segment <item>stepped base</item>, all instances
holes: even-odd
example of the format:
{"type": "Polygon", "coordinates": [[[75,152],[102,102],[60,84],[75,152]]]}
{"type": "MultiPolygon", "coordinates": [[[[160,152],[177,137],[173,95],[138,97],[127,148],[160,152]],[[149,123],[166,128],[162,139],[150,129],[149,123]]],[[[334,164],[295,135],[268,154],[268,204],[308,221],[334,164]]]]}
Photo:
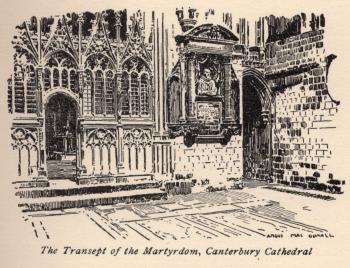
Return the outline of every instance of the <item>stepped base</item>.
{"type": "Polygon", "coordinates": [[[49,187],[50,185],[49,181],[45,179],[41,179],[39,180],[21,181],[17,181],[12,183],[15,185],[15,188],[34,188],[41,187],[39,188],[45,187],[49,187]]]}
{"type": "Polygon", "coordinates": [[[49,210],[55,210],[86,207],[100,205],[111,205],[119,203],[141,202],[151,200],[167,199],[167,195],[164,191],[160,190],[161,183],[157,181],[140,176],[139,180],[135,180],[116,183],[114,178],[113,183],[92,185],[78,185],[73,182],[68,180],[64,181],[57,181],[48,188],[24,189],[16,191],[15,195],[20,199],[19,206],[23,208],[22,212],[49,210]]]}
{"type": "Polygon", "coordinates": [[[154,200],[159,200],[167,198],[167,194],[159,189],[146,189],[142,190],[138,190],[118,192],[114,193],[93,195],[81,196],[71,196],[63,198],[55,199],[57,198],[43,198],[35,202],[28,202],[19,204],[18,206],[21,207],[23,212],[48,211],[75,208],[89,207],[103,205],[112,205],[120,203],[127,203],[142,202],[154,200]]]}
{"type": "Polygon", "coordinates": [[[149,181],[154,179],[153,174],[136,174],[132,175],[128,174],[129,175],[97,175],[87,175],[79,176],[77,179],[77,184],[80,185],[103,184],[110,183],[117,182],[115,183],[126,182],[134,182],[149,181]]]}
{"type": "Polygon", "coordinates": [[[157,189],[161,186],[159,182],[151,181],[145,181],[147,182],[129,183],[124,183],[104,185],[81,186],[75,185],[68,185],[63,187],[59,185],[55,187],[53,186],[49,188],[25,190],[25,189],[17,191],[15,195],[22,199],[23,198],[29,199],[59,197],[82,196],[94,194],[107,194],[115,192],[120,192],[124,191],[126,192],[136,190],[157,189]]]}
{"type": "Polygon", "coordinates": [[[115,176],[111,176],[105,175],[107,176],[98,176],[100,177],[92,176],[81,176],[77,178],[76,183],[79,185],[91,185],[102,184],[111,183],[115,182],[115,176]]]}

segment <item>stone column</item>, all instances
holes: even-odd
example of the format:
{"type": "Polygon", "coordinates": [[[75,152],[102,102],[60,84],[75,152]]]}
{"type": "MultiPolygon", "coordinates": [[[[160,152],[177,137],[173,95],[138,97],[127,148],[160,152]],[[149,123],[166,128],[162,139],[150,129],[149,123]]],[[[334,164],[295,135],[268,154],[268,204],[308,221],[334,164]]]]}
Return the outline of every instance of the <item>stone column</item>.
{"type": "Polygon", "coordinates": [[[46,158],[46,149],[45,151],[46,146],[45,135],[45,131],[44,126],[42,120],[40,123],[41,127],[39,128],[38,129],[38,148],[39,146],[38,161],[39,165],[38,166],[38,176],[41,177],[47,177],[46,158]]]}
{"type": "Polygon", "coordinates": [[[119,174],[123,174],[125,173],[124,168],[125,170],[124,161],[124,148],[123,133],[123,129],[120,124],[121,117],[122,111],[121,109],[122,105],[121,90],[122,90],[121,86],[122,78],[122,71],[121,69],[117,69],[116,78],[116,88],[114,91],[114,114],[117,121],[117,153],[116,151],[117,159],[117,173],[119,174]]]}
{"type": "Polygon", "coordinates": [[[224,62],[224,121],[227,122],[232,122],[233,120],[233,111],[234,107],[233,102],[233,94],[231,85],[232,81],[232,74],[231,69],[232,63],[230,58],[226,58],[224,62]]]}
{"type": "Polygon", "coordinates": [[[36,79],[37,77],[36,83],[37,87],[36,88],[36,94],[37,112],[37,116],[40,117],[42,116],[43,106],[43,90],[42,92],[43,86],[43,70],[42,66],[37,66],[36,69],[36,79]]]}
{"type": "Polygon", "coordinates": [[[77,71],[78,77],[78,87],[79,105],[79,117],[83,117],[84,113],[83,105],[84,105],[83,101],[84,85],[84,70],[82,66],[81,65],[77,71]]]}
{"type": "Polygon", "coordinates": [[[196,114],[195,113],[195,99],[196,95],[195,88],[195,54],[194,56],[193,54],[188,57],[187,66],[187,72],[188,94],[188,104],[187,102],[188,109],[189,115],[188,113],[189,118],[195,118],[196,114]]]}
{"type": "Polygon", "coordinates": [[[125,173],[124,168],[124,151],[123,132],[123,128],[120,126],[118,126],[117,129],[117,170],[118,174],[123,174],[125,173]]]}
{"type": "Polygon", "coordinates": [[[103,107],[102,114],[104,116],[106,116],[106,105],[107,107],[106,102],[106,73],[103,72],[103,92],[102,90],[103,94],[102,97],[103,101],[102,106],[103,107]]]}
{"type": "Polygon", "coordinates": [[[161,144],[161,150],[160,154],[161,158],[160,164],[161,162],[161,172],[159,173],[164,174],[165,172],[165,163],[166,165],[165,161],[164,148],[165,148],[164,144],[161,144]]]}
{"type": "Polygon", "coordinates": [[[170,167],[169,150],[169,147],[171,146],[167,145],[166,148],[166,154],[165,152],[166,158],[166,173],[168,176],[170,167]]]}
{"type": "Polygon", "coordinates": [[[83,109],[84,103],[83,97],[84,89],[84,71],[82,66],[79,66],[79,69],[77,70],[78,82],[78,98],[79,96],[78,102],[77,113],[79,113],[79,115],[77,119],[77,128],[76,145],[77,169],[79,173],[81,173],[82,163],[82,156],[84,153],[83,151],[84,145],[82,141],[83,140],[82,135],[84,134],[82,128],[81,130],[81,126],[80,122],[84,115],[84,107],[83,109]]]}
{"type": "Polygon", "coordinates": [[[157,145],[153,144],[152,145],[152,173],[155,173],[156,171],[156,157],[155,146],[157,145]]]}
{"type": "Polygon", "coordinates": [[[120,101],[121,100],[120,96],[121,92],[121,87],[122,73],[120,69],[118,69],[115,77],[116,85],[116,87],[114,91],[114,113],[115,117],[118,122],[120,121],[121,112],[121,108],[122,104],[120,101]]]}
{"type": "Polygon", "coordinates": [[[38,168],[38,173],[39,177],[46,177],[47,175],[46,160],[46,152],[45,121],[43,117],[43,105],[44,107],[43,100],[43,70],[42,66],[38,65],[36,69],[36,95],[37,111],[37,115],[40,127],[38,129],[38,143],[39,147],[38,160],[39,165],[38,168]]]}
{"type": "Polygon", "coordinates": [[[182,122],[186,121],[186,113],[185,96],[187,87],[186,70],[186,60],[184,55],[182,54],[180,54],[180,77],[181,95],[181,105],[180,122],[182,122]]]}
{"type": "Polygon", "coordinates": [[[155,102],[155,94],[153,81],[154,81],[152,73],[149,78],[149,110],[149,114],[154,122],[155,120],[154,112],[156,103],[155,102]]]}
{"type": "Polygon", "coordinates": [[[120,12],[117,12],[116,15],[116,24],[115,22],[116,28],[116,42],[119,43],[120,43],[121,39],[121,37],[120,30],[122,25],[121,22],[121,16],[120,12]]]}
{"type": "Polygon", "coordinates": [[[239,124],[243,124],[243,88],[243,68],[241,64],[236,68],[235,67],[235,71],[239,84],[239,124]]]}
{"type": "Polygon", "coordinates": [[[77,127],[76,142],[76,154],[77,176],[77,180],[79,180],[79,176],[83,173],[82,169],[83,157],[84,152],[83,151],[84,146],[82,140],[83,131],[80,129],[79,122],[77,127]]]}
{"type": "Polygon", "coordinates": [[[82,27],[84,20],[83,15],[81,14],[79,14],[78,21],[78,31],[79,41],[78,46],[79,44],[78,49],[78,61],[80,65],[81,65],[83,61],[82,60],[82,53],[83,55],[82,50],[82,27]]]}
{"type": "Polygon", "coordinates": [[[84,91],[84,69],[82,55],[82,25],[84,21],[82,14],[80,14],[78,18],[78,62],[79,66],[77,71],[78,81],[78,94],[79,98],[78,103],[79,115],[77,125],[76,149],[77,151],[76,155],[77,159],[76,163],[77,163],[78,176],[77,177],[78,181],[81,175],[86,174],[86,167],[83,165],[84,161],[85,135],[84,131],[85,132],[80,123],[81,120],[84,116],[84,95],[83,97],[84,91]]]}
{"type": "Polygon", "coordinates": [[[154,48],[154,57],[153,62],[154,60],[154,66],[153,70],[154,74],[153,78],[154,94],[154,115],[155,129],[155,133],[159,133],[159,101],[161,101],[159,98],[159,47],[159,35],[158,18],[155,26],[154,29],[154,38],[153,42],[154,48]]]}
{"type": "Polygon", "coordinates": [[[244,137],[243,118],[243,70],[242,61],[238,61],[236,65],[235,63],[234,69],[236,76],[237,80],[238,78],[239,102],[239,123],[241,127],[241,131],[240,135],[242,150],[239,151],[240,157],[240,159],[242,159],[240,166],[242,176],[244,171],[243,160],[244,162],[243,155],[243,149],[244,151],[243,143],[244,137]]]}

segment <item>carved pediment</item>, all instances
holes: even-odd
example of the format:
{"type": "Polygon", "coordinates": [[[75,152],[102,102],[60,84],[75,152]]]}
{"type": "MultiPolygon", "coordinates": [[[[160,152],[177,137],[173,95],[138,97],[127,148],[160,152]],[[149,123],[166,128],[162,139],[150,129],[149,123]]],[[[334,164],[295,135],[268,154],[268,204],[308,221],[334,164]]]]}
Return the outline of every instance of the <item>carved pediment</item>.
{"type": "Polygon", "coordinates": [[[132,24],[130,27],[130,33],[128,37],[127,43],[123,53],[122,52],[121,61],[123,62],[128,59],[132,57],[138,57],[142,59],[147,63],[150,64],[151,62],[151,56],[145,45],[145,38],[144,29],[142,13],[139,11],[132,16],[131,17],[132,24]]]}
{"type": "Polygon", "coordinates": [[[212,24],[204,24],[194,28],[185,34],[186,36],[190,37],[194,37],[213,40],[231,41],[238,41],[239,39],[228,29],[220,25],[212,24]]]}

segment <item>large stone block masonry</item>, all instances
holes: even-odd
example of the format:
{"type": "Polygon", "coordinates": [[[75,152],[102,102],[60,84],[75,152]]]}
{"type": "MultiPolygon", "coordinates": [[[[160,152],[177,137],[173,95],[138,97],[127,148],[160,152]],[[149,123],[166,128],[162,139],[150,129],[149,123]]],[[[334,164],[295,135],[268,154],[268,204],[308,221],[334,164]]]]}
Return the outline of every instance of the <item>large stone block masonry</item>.
{"type": "Polygon", "coordinates": [[[231,137],[230,142],[226,145],[222,145],[219,143],[196,143],[190,148],[185,146],[183,142],[183,137],[178,137],[173,140],[172,148],[174,157],[174,173],[185,174],[193,174],[193,178],[197,179],[224,180],[228,177],[242,177],[243,168],[242,147],[242,136],[236,135],[231,137]]]}
{"type": "Polygon", "coordinates": [[[324,36],[324,30],[319,30],[305,33],[282,40],[267,44],[267,55],[265,74],[272,89],[276,91],[276,96],[272,112],[276,118],[273,127],[273,175],[278,182],[285,182],[289,183],[304,182],[309,179],[316,179],[320,184],[336,176],[335,171],[327,169],[332,153],[327,137],[331,131],[335,131],[333,120],[338,111],[338,106],[330,97],[327,85],[327,70],[326,53],[323,42],[324,36]]]}

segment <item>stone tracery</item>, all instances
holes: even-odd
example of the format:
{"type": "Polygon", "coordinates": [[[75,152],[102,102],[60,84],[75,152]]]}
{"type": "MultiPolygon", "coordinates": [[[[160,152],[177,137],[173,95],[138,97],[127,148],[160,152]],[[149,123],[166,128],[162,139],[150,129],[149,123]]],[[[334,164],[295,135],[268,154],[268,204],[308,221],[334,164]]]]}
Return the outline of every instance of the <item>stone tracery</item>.
{"type": "Polygon", "coordinates": [[[88,140],[87,141],[86,146],[93,146],[98,145],[102,147],[102,146],[107,145],[107,147],[109,147],[116,144],[117,142],[116,134],[112,130],[104,129],[96,129],[89,132],[88,132],[87,136],[88,140]]]}
{"type": "Polygon", "coordinates": [[[151,132],[150,130],[138,129],[129,129],[131,130],[126,130],[124,131],[123,140],[125,145],[129,146],[136,145],[138,148],[139,146],[143,147],[147,145],[151,145],[151,132]]]}

